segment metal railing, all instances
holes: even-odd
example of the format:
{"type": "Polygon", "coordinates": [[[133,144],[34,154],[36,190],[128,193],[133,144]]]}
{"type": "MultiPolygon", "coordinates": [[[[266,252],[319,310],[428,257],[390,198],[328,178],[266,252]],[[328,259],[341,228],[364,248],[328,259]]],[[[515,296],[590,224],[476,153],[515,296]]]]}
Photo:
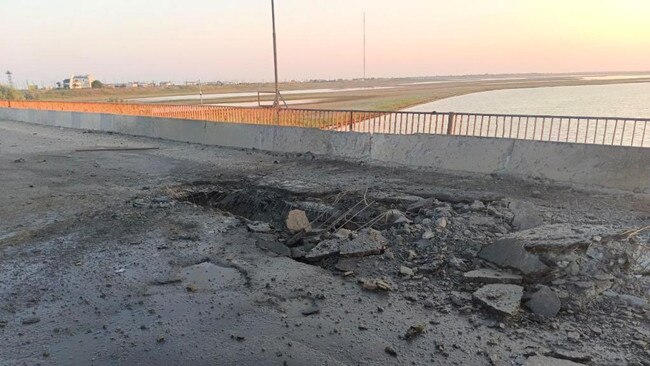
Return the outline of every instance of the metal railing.
{"type": "Polygon", "coordinates": [[[650,119],[635,118],[489,114],[472,113],[400,112],[274,108],[191,105],[56,102],[44,101],[0,101],[0,107],[94,113],[118,114],[138,116],[173,118],[223,122],[304,127],[367,133],[408,134],[444,134],[448,135],[519,139],[542,141],[640,147],[650,147],[650,119]]]}
{"type": "Polygon", "coordinates": [[[613,117],[554,116],[544,115],[518,115],[467,113],[386,112],[382,115],[352,124],[352,130],[358,132],[404,134],[440,134],[497,138],[521,139],[543,141],[640,147],[650,147],[650,119],[613,117]]]}

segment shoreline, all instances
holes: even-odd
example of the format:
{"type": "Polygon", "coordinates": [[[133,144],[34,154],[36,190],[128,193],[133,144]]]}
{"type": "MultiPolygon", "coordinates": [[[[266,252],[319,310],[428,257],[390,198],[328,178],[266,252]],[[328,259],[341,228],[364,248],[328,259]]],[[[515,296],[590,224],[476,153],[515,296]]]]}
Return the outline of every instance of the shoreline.
{"type": "MultiPolygon", "coordinates": [[[[584,75],[576,76],[559,75],[546,77],[524,78],[492,78],[471,80],[465,79],[424,81],[418,78],[385,79],[381,80],[298,83],[280,83],[280,89],[286,92],[284,96],[287,101],[313,99],[314,103],[300,104],[301,108],[327,109],[396,111],[453,97],[489,91],[566,86],[581,86],[641,83],[650,82],[645,72],[637,78],[607,79],[602,76],[597,80],[587,80],[584,75]]],[[[200,104],[198,87],[189,87],[162,88],[71,90],[57,90],[43,92],[37,96],[41,100],[88,102],[131,102],[146,103],[145,98],[156,98],[155,104],[180,104],[187,105],[200,104]],[[178,98],[186,95],[189,99],[161,100],[159,98],[178,98]]],[[[241,85],[203,86],[203,104],[238,103],[257,102],[257,91],[268,90],[270,83],[241,85]],[[220,96],[211,98],[209,94],[220,94],[220,96]]],[[[263,103],[272,101],[272,95],[268,94],[260,98],[263,103]]]]}
{"type": "Polygon", "coordinates": [[[635,118],[646,119],[650,118],[650,109],[641,97],[650,91],[650,82],[642,83],[622,83],[599,85],[574,85],[492,90],[466,94],[438,100],[410,107],[402,110],[403,112],[450,111],[458,113],[514,115],[536,115],[577,117],[582,116],[598,117],[602,119],[611,118],[635,118]]]}

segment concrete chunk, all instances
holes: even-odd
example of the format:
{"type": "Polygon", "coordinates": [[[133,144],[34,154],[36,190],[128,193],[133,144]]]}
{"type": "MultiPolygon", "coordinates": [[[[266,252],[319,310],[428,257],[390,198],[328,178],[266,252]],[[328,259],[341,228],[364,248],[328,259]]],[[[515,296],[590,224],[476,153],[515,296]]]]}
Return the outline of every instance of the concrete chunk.
{"type": "Polygon", "coordinates": [[[371,255],[381,254],[388,243],[387,239],[378,231],[373,229],[368,228],[360,231],[356,238],[348,241],[345,240],[340,243],[340,255],[343,257],[357,257],[371,255]]]}
{"type": "Polygon", "coordinates": [[[476,200],[475,199],[469,207],[471,211],[475,212],[484,211],[486,208],[485,204],[481,201],[476,200]]]}
{"type": "Polygon", "coordinates": [[[410,268],[405,266],[401,266],[399,271],[401,275],[410,276],[412,276],[416,273],[410,268]]]}
{"type": "Polygon", "coordinates": [[[247,228],[252,232],[261,233],[267,233],[273,231],[273,229],[270,225],[270,224],[263,222],[255,222],[247,224],[247,228]]]}
{"type": "Polygon", "coordinates": [[[310,261],[315,261],[331,256],[338,254],[340,251],[340,241],[336,239],[329,240],[325,240],[321,242],[315,247],[306,254],[305,258],[310,261]]]}
{"type": "Polygon", "coordinates": [[[428,198],[426,199],[422,199],[408,206],[407,209],[408,212],[416,212],[423,208],[431,207],[435,204],[436,200],[435,198],[428,198]]]}
{"type": "Polygon", "coordinates": [[[629,306],[635,307],[638,308],[643,309],[648,307],[648,302],[644,299],[636,296],[624,294],[618,294],[618,299],[623,303],[629,306]]]}
{"type": "Polygon", "coordinates": [[[286,225],[288,230],[292,233],[304,232],[311,231],[312,227],[304,211],[296,209],[289,211],[286,221],[286,225]]]}
{"type": "Polygon", "coordinates": [[[351,234],[352,234],[351,230],[346,229],[344,228],[340,228],[335,234],[334,232],[334,237],[338,238],[339,239],[346,239],[350,238],[351,234]]]}
{"type": "Polygon", "coordinates": [[[564,223],[562,224],[553,224],[540,226],[532,229],[523,230],[506,236],[505,238],[516,239],[522,242],[526,249],[534,252],[539,251],[550,251],[563,252],[578,249],[586,249],[591,244],[593,236],[604,236],[612,231],[603,226],[599,225],[583,225],[577,226],[570,224],[564,223]]]}
{"type": "Polygon", "coordinates": [[[447,227],[448,221],[446,217],[439,217],[435,222],[436,227],[440,229],[443,229],[447,227]]]}
{"type": "Polygon", "coordinates": [[[485,247],[479,252],[478,256],[483,259],[500,266],[515,269],[520,271],[525,275],[537,275],[546,272],[549,268],[543,263],[539,259],[536,255],[528,252],[520,241],[516,239],[501,239],[496,241],[492,244],[485,247]]]}
{"type": "Polygon", "coordinates": [[[537,208],[534,204],[524,201],[514,201],[510,203],[509,208],[514,215],[512,225],[515,230],[523,230],[537,227],[543,224],[543,219],[537,208]]]}
{"type": "Polygon", "coordinates": [[[489,284],[497,283],[508,284],[520,284],[522,281],[522,276],[514,274],[503,272],[498,271],[490,269],[479,269],[464,273],[463,277],[466,281],[475,282],[479,282],[489,284]]]}
{"type": "Polygon", "coordinates": [[[566,360],[542,356],[533,356],[528,358],[524,364],[524,366],[580,366],[585,364],[582,364],[566,360]]]}
{"type": "Polygon", "coordinates": [[[514,315],[519,309],[521,299],[523,295],[523,287],[517,285],[507,284],[490,284],[482,287],[473,293],[473,298],[483,305],[501,315],[510,316],[514,315]]]}
{"type": "Polygon", "coordinates": [[[340,258],[334,268],[342,272],[346,272],[355,271],[357,267],[358,259],[350,258],[340,258]]]}
{"type": "Polygon", "coordinates": [[[355,257],[360,257],[381,254],[388,243],[387,239],[378,231],[373,229],[368,228],[360,231],[354,239],[345,239],[337,238],[322,241],[307,254],[305,258],[312,261],[319,260],[323,258],[335,255],[339,255],[344,258],[355,257]]]}
{"type": "Polygon", "coordinates": [[[561,307],[561,302],[560,300],[553,290],[546,286],[541,286],[539,290],[532,295],[525,305],[534,313],[538,315],[549,317],[556,316],[561,307]]]}
{"type": "Polygon", "coordinates": [[[386,223],[391,224],[412,223],[412,220],[408,219],[402,212],[396,209],[392,209],[385,212],[385,219],[386,223]]]}
{"type": "Polygon", "coordinates": [[[568,360],[578,362],[590,362],[592,358],[591,355],[581,352],[568,350],[560,348],[555,348],[550,354],[550,356],[560,359],[568,360]]]}
{"type": "Polygon", "coordinates": [[[257,240],[256,244],[259,248],[268,250],[276,254],[281,256],[290,257],[292,252],[291,253],[291,249],[283,244],[274,240],[262,239],[261,240],[257,240]]]}

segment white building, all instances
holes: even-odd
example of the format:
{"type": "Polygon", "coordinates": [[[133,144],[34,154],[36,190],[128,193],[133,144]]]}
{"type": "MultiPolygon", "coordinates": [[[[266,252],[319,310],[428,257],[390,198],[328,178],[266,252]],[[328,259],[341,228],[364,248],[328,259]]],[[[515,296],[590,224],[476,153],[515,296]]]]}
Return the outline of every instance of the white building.
{"type": "Polygon", "coordinates": [[[90,73],[85,75],[75,75],[71,76],[71,78],[63,80],[63,87],[66,89],[77,89],[92,88],[92,83],[94,79],[90,73]]]}

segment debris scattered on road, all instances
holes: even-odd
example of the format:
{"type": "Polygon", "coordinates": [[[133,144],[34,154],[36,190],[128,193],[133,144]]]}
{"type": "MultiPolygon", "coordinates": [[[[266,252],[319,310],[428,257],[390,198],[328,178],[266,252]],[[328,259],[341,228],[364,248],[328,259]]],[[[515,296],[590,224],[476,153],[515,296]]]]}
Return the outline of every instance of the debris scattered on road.
{"type": "Polygon", "coordinates": [[[27,325],[29,325],[37,323],[41,321],[40,317],[32,316],[31,317],[27,317],[22,319],[22,324],[27,325]]]}
{"type": "Polygon", "coordinates": [[[294,234],[300,232],[307,232],[312,230],[312,227],[308,218],[306,214],[303,210],[294,209],[289,212],[285,222],[287,228],[290,232],[294,234]]]}
{"type": "Polygon", "coordinates": [[[510,209],[513,215],[512,225],[515,230],[522,230],[534,228],[543,224],[543,218],[536,206],[530,202],[515,200],[509,204],[508,208],[510,209]]]}
{"type": "Polygon", "coordinates": [[[352,232],[353,231],[343,228],[339,228],[334,234],[335,237],[339,239],[350,239],[352,232]]]}
{"type": "MultiPolygon", "coordinates": [[[[418,181],[417,175],[381,177],[356,176],[356,166],[334,165],[328,182],[318,175],[328,171],[302,165],[295,170],[312,169],[307,181],[277,173],[269,163],[291,161],[277,156],[265,157],[255,152],[229,151],[253,162],[260,158],[262,169],[237,169],[225,160],[223,165],[178,166],[179,160],[128,159],[128,175],[116,169],[120,154],[106,154],[99,160],[78,159],[69,167],[56,166],[58,159],[48,159],[48,180],[30,176],[44,171],[13,169],[21,178],[3,197],[20,215],[7,214],[0,236],[5,261],[4,282],[7,294],[0,305],[0,332],[11,347],[0,352],[3,356],[38,357],[47,348],[55,359],[77,354],[86,346],[105,341],[165,358],[153,340],[162,333],[171,347],[182,347],[195,339],[190,332],[198,327],[212,330],[211,342],[250,356],[251,363],[279,353],[290,362],[308,362],[299,352],[315,348],[318,361],[329,360],[340,344],[362,361],[393,361],[389,354],[405,364],[522,364],[542,356],[544,361],[598,364],[642,364],[647,359],[650,336],[645,326],[648,318],[648,253],[647,199],[603,192],[591,195],[571,187],[544,187],[535,181],[512,185],[501,176],[485,177],[486,181],[451,179],[458,187],[444,187],[445,174],[418,181]],[[240,345],[221,324],[244,324],[240,334],[247,339],[240,345]],[[24,201],[18,194],[29,184],[40,188],[24,201]],[[507,193],[513,186],[512,198],[482,192],[491,187],[507,193]],[[541,190],[534,203],[520,203],[535,189],[541,190]],[[51,192],[46,187],[70,181],[70,187],[51,192]],[[172,182],[213,178],[217,181],[184,183],[169,187],[172,182]],[[44,322],[29,326],[32,320],[23,317],[38,314],[44,322]],[[407,189],[418,184],[417,192],[394,192],[387,189],[407,189]],[[96,182],[105,182],[108,190],[96,190],[96,182]],[[264,345],[264,356],[255,352],[264,345]]],[[[41,160],[33,155],[15,155],[5,163],[22,156],[30,163],[41,160]]],[[[99,351],[97,362],[107,361],[107,355],[99,351]]]]}
{"type": "Polygon", "coordinates": [[[341,243],[339,239],[330,239],[322,241],[307,253],[305,259],[309,261],[317,261],[324,258],[340,254],[340,249],[341,243]]]}
{"type": "Polygon", "coordinates": [[[381,254],[388,243],[387,239],[377,230],[371,228],[367,228],[360,231],[354,239],[346,241],[346,240],[340,243],[340,255],[343,257],[360,257],[381,254]]]}
{"type": "Polygon", "coordinates": [[[155,285],[165,285],[174,284],[182,282],[182,279],[177,277],[173,277],[169,278],[162,278],[154,280],[153,283],[155,285]]]}
{"type": "Polygon", "coordinates": [[[392,291],[392,286],[387,282],[383,280],[373,279],[359,279],[359,281],[364,289],[372,291],[376,290],[387,291],[392,291]]]}
{"type": "Polygon", "coordinates": [[[542,285],[536,292],[532,294],[529,300],[525,304],[532,312],[538,315],[549,317],[556,316],[561,307],[561,301],[555,293],[555,292],[548,287],[542,285]]]}
{"type": "Polygon", "coordinates": [[[418,324],[409,327],[404,336],[404,339],[409,340],[411,340],[420,335],[425,331],[426,327],[424,324],[418,324]]]}
{"type": "Polygon", "coordinates": [[[567,350],[562,348],[554,348],[547,356],[553,357],[555,358],[578,362],[583,363],[587,363],[592,360],[592,356],[588,354],[576,351],[567,350]]]}
{"type": "Polygon", "coordinates": [[[272,226],[268,223],[264,222],[255,222],[247,224],[248,229],[252,232],[261,233],[265,233],[272,232],[273,230],[272,226]]]}
{"type": "Polygon", "coordinates": [[[386,346],[384,350],[385,353],[393,357],[397,357],[397,353],[395,349],[394,348],[390,346],[386,346]]]}
{"type": "Polygon", "coordinates": [[[582,364],[567,360],[560,359],[543,356],[535,356],[529,357],[526,361],[523,366],[585,366],[582,364]]]}
{"type": "Polygon", "coordinates": [[[440,229],[443,229],[447,227],[448,222],[446,217],[441,217],[437,219],[435,223],[436,227],[440,229]]]}
{"type": "Polygon", "coordinates": [[[510,268],[519,270],[525,275],[539,275],[549,270],[548,266],[543,263],[536,255],[528,252],[524,247],[523,243],[515,239],[501,239],[485,247],[479,252],[478,256],[483,259],[502,267],[510,268]]]}
{"type": "Polygon", "coordinates": [[[610,229],[601,225],[576,225],[568,223],[559,223],[540,226],[533,228],[520,231],[509,234],[505,238],[515,239],[521,242],[527,250],[536,252],[542,251],[565,252],[571,250],[584,250],[588,248],[594,237],[603,235],[609,232],[610,229]]]}
{"type": "Polygon", "coordinates": [[[435,233],[429,229],[422,234],[422,239],[423,239],[427,240],[435,237],[435,233]]]}
{"type": "Polygon", "coordinates": [[[491,269],[479,269],[470,271],[463,274],[464,279],[469,282],[477,282],[489,284],[495,283],[510,284],[520,284],[523,278],[519,275],[495,270],[491,269]]]}
{"type": "Polygon", "coordinates": [[[512,316],[516,314],[520,307],[520,302],[523,295],[523,287],[517,285],[507,284],[488,284],[475,291],[473,295],[474,299],[491,310],[501,315],[512,316]]]}
{"type": "Polygon", "coordinates": [[[394,225],[406,223],[410,223],[413,221],[409,219],[402,213],[402,212],[396,209],[391,209],[387,211],[384,213],[385,223],[394,225]]]}
{"type": "Polygon", "coordinates": [[[415,273],[413,269],[410,268],[405,266],[401,266],[399,271],[401,275],[410,276],[414,276],[415,273]]]}

